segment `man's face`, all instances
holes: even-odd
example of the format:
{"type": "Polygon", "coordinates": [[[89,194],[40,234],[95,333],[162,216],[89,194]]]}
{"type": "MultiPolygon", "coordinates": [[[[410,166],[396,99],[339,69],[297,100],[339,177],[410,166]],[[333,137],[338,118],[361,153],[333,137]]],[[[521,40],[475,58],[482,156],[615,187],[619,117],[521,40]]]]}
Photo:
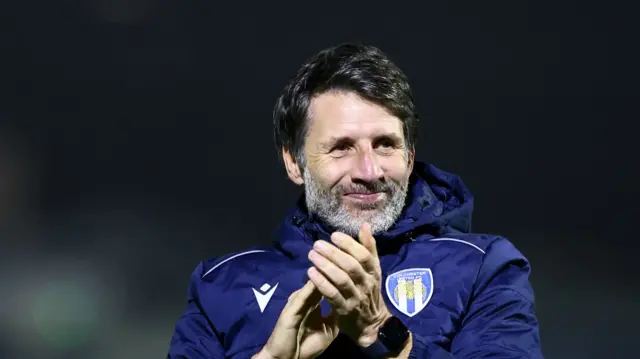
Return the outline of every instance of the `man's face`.
{"type": "Polygon", "coordinates": [[[305,144],[305,162],[302,175],[307,205],[310,210],[336,229],[353,236],[357,235],[360,225],[365,221],[370,223],[374,233],[386,230],[395,222],[404,207],[413,160],[413,150],[406,147],[401,121],[389,113],[385,108],[362,99],[355,93],[333,91],[316,96],[311,101],[309,110],[310,120],[308,135],[305,144]]]}

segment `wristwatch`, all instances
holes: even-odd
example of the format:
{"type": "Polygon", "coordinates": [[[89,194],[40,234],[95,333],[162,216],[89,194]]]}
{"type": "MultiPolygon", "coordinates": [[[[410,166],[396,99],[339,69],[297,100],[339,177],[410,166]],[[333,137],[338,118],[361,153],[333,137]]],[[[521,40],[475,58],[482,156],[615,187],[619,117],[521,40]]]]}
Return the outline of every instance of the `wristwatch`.
{"type": "Polygon", "coordinates": [[[405,346],[410,334],[409,330],[399,318],[392,316],[384,322],[382,326],[379,328],[377,340],[367,347],[361,348],[366,356],[371,359],[381,359],[396,356],[400,353],[405,346]]]}

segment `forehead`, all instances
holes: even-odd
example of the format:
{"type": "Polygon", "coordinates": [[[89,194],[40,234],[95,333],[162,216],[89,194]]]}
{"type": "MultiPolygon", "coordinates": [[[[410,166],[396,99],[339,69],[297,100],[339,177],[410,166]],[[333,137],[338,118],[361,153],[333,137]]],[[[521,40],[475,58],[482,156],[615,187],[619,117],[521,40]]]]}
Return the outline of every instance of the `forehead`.
{"type": "Polygon", "coordinates": [[[342,92],[332,91],[312,97],[309,109],[310,119],[309,138],[337,137],[367,137],[391,134],[402,137],[402,122],[383,107],[362,98],[352,92],[342,92]]]}

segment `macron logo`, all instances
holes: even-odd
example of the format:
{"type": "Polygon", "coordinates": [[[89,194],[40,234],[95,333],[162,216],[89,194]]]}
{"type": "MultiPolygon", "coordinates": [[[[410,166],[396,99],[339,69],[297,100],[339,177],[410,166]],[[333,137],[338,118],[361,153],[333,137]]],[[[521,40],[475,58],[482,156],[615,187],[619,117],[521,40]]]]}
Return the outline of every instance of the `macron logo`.
{"type": "Polygon", "coordinates": [[[266,283],[260,287],[260,291],[256,290],[257,289],[252,288],[257,301],[261,312],[264,312],[265,307],[266,307],[275,291],[279,283],[278,283],[273,287],[266,283]]]}

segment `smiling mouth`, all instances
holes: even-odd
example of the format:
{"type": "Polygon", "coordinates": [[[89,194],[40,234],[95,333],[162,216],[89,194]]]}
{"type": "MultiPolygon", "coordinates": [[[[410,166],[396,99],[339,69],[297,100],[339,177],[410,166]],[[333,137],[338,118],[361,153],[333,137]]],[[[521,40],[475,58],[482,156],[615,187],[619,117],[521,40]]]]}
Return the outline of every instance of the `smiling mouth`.
{"type": "Polygon", "coordinates": [[[344,194],[344,197],[352,201],[361,202],[365,202],[370,203],[378,201],[384,194],[384,192],[376,192],[374,193],[348,193],[344,194]]]}

